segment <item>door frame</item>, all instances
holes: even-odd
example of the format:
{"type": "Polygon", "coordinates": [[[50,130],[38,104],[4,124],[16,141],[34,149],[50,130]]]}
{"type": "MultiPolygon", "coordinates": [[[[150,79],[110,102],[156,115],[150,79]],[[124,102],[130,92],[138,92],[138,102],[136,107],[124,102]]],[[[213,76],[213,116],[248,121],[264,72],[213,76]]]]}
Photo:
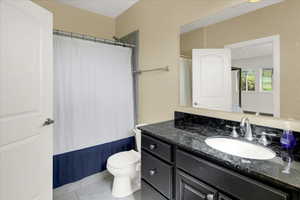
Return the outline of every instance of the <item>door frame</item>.
{"type": "Polygon", "coordinates": [[[226,48],[232,49],[250,46],[261,44],[270,43],[272,43],[273,49],[273,101],[274,109],[273,111],[274,117],[280,118],[280,35],[272,35],[274,36],[265,37],[257,39],[240,42],[227,45],[223,46],[226,48]]]}

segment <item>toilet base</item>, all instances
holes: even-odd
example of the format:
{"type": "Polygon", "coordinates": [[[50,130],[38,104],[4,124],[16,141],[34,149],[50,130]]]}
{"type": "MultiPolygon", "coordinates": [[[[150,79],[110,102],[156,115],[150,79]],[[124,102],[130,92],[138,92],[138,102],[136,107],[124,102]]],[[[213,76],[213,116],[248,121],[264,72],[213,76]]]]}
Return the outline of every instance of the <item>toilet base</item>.
{"type": "Polygon", "coordinates": [[[131,182],[130,177],[126,177],[124,176],[122,177],[114,177],[112,192],[112,195],[115,197],[120,198],[125,197],[132,194],[133,192],[131,185],[131,182]]]}
{"type": "Polygon", "coordinates": [[[137,179],[132,180],[130,177],[122,176],[120,177],[114,177],[112,191],[112,196],[118,198],[122,198],[128,196],[141,189],[141,182],[139,178],[137,179]]]}

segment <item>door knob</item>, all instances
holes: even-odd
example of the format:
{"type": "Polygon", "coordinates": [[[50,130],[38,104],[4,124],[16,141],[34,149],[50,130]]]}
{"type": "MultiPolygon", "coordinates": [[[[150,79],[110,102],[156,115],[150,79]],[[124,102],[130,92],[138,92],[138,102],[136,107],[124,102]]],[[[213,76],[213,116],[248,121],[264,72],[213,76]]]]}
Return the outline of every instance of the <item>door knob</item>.
{"type": "Polygon", "coordinates": [[[45,122],[44,121],[43,126],[48,126],[52,124],[54,124],[55,121],[49,118],[47,118],[45,122]]]}

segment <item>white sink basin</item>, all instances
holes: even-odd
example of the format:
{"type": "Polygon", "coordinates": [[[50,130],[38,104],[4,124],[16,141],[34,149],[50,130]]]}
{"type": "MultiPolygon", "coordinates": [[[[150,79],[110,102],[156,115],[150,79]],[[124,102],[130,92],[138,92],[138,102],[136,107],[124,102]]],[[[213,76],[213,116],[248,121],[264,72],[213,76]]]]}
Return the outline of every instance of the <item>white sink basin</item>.
{"type": "Polygon", "coordinates": [[[253,144],[248,142],[230,138],[222,137],[210,137],[205,140],[205,143],[211,147],[222,152],[236,156],[249,159],[264,160],[268,160],[274,158],[276,155],[276,153],[270,149],[259,145],[253,144]]]}

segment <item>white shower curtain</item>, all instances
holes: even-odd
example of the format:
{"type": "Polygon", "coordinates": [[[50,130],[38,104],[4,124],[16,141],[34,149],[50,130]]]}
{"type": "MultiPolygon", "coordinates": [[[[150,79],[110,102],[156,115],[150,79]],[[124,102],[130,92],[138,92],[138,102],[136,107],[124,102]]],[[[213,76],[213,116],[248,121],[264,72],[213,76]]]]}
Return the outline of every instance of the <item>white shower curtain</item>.
{"type": "Polygon", "coordinates": [[[131,131],[134,125],[133,86],[131,68],[131,49],[129,48],[104,44],[61,36],[54,36],[54,77],[55,109],[54,113],[56,122],[54,128],[54,155],[76,150],[122,139],[133,135],[131,131]]]}

